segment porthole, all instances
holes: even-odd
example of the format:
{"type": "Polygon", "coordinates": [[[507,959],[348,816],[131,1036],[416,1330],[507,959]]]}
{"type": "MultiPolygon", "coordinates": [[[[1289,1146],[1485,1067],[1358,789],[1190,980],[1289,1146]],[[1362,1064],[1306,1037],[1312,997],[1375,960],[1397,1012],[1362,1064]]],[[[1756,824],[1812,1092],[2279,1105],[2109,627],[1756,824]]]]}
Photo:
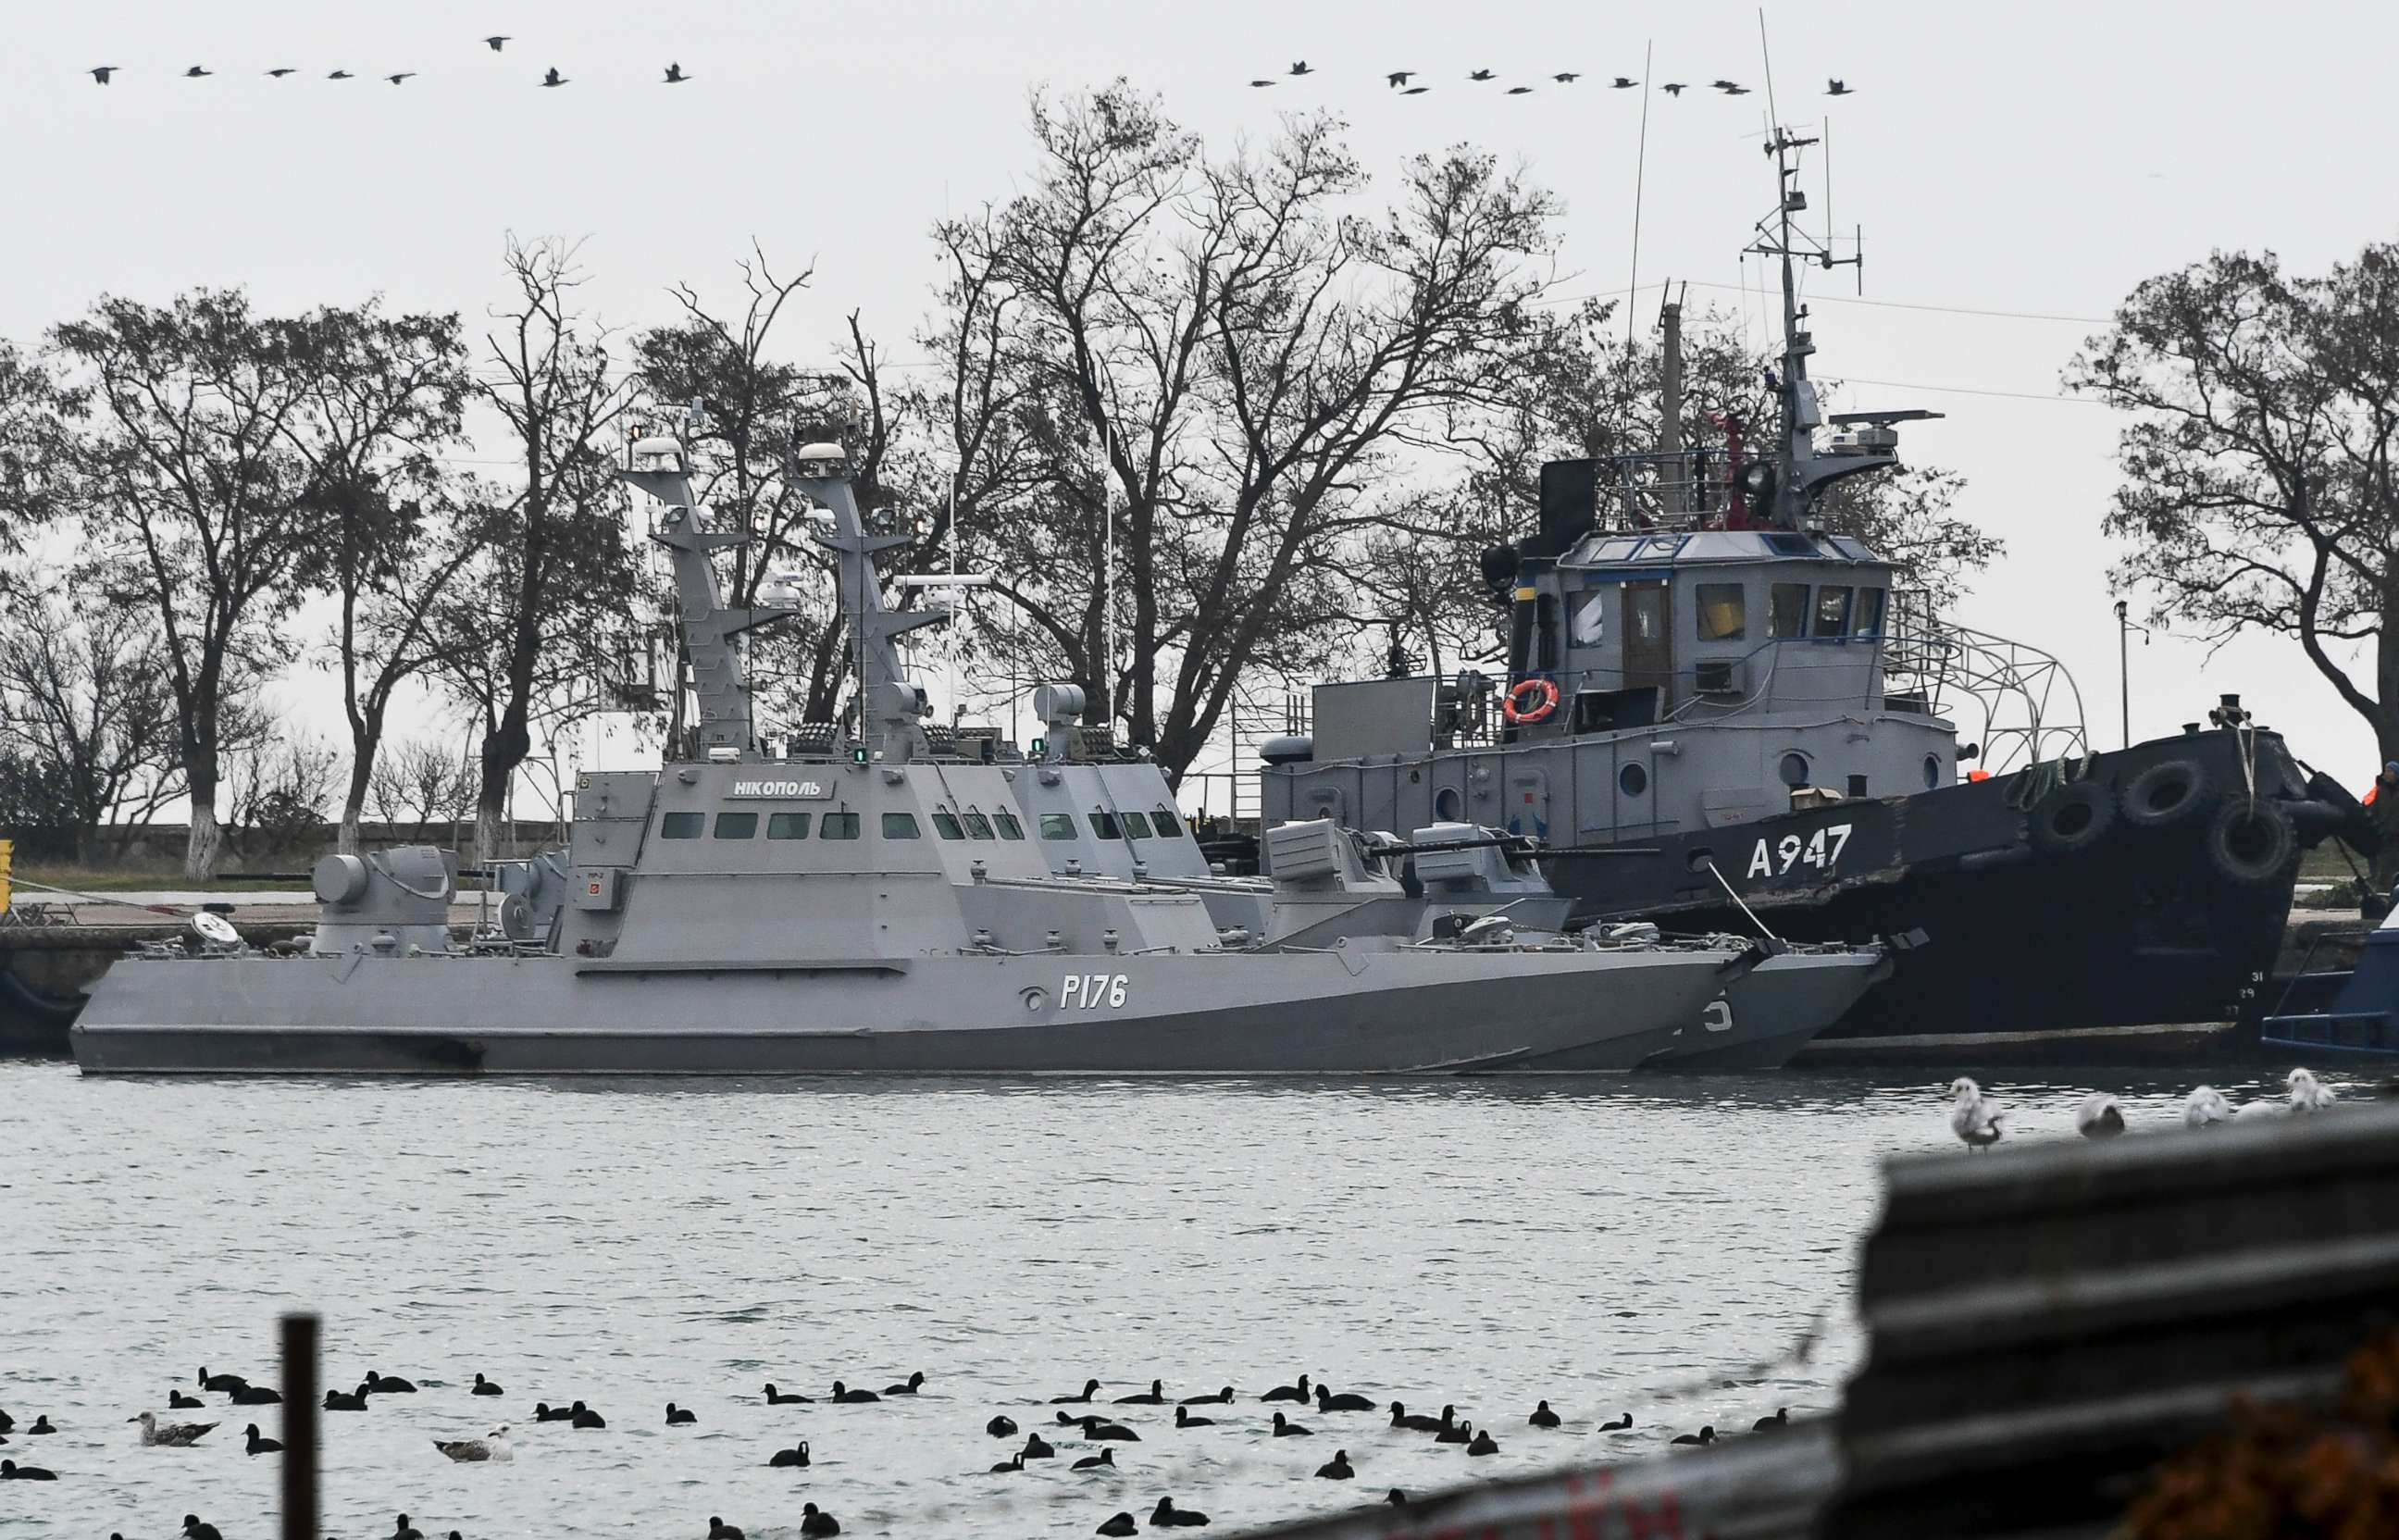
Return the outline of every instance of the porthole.
{"type": "Polygon", "coordinates": [[[1433,803],[1435,820],[1442,822],[1457,822],[1461,820],[1462,804],[1460,794],[1456,788],[1445,787],[1437,791],[1433,803]]]}
{"type": "Polygon", "coordinates": [[[1923,777],[1925,787],[1929,790],[1939,788],[1941,765],[1937,756],[1929,754],[1923,759],[1923,777]]]}
{"type": "Polygon", "coordinates": [[[1648,775],[1644,765],[1636,761],[1621,765],[1619,777],[1620,789],[1626,796],[1639,796],[1645,793],[1648,786],[1648,775]]]}
{"type": "Polygon", "coordinates": [[[1805,755],[1796,750],[1782,755],[1779,769],[1780,779],[1787,787],[1796,789],[1809,784],[1809,763],[1805,755]]]}

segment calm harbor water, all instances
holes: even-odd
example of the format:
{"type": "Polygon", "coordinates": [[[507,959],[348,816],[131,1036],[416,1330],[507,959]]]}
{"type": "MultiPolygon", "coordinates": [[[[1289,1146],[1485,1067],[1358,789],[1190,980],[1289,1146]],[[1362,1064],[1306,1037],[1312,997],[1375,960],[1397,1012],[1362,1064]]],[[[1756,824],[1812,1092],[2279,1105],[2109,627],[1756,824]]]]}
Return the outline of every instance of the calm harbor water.
{"type": "MultiPolygon", "coordinates": [[[[326,1416],[326,1529],[355,1540],[388,1535],[400,1510],[430,1534],[704,1536],[711,1513],[758,1534],[797,1533],[802,1501],[817,1501],[855,1535],[1086,1535],[1107,1515],[1172,1496],[1235,1529],[1466,1479],[1653,1451],[1674,1432],[1829,1410],[1859,1348],[1844,1301],[1887,1153],[1954,1151],[1932,1073],[1883,1082],[1833,1075],[1335,1084],[1224,1081],[441,1083],[85,1080],[60,1065],[0,1062],[0,1405],[20,1421],[7,1452],[60,1471],[56,1484],[0,1483],[0,1536],[170,1536],[196,1511],[238,1540],[273,1533],[275,1458],[243,1456],[242,1424],[280,1431],[276,1407],[174,1413],[224,1424],[194,1449],[142,1448],[127,1420],[206,1367],[272,1384],[278,1312],[322,1312],[328,1385],[349,1386],[373,1368],[423,1387],[326,1416]],[[1122,1408],[1143,1441],[1118,1447],[1116,1474],[1074,1474],[1075,1430],[1051,1428],[1062,1457],[1012,1477],[983,1474],[1020,1444],[982,1431],[1002,1411],[1031,1430],[1089,1376],[1112,1398],[1162,1376],[1172,1397],[1238,1385],[1214,1428],[1176,1432],[1170,1409],[1122,1408]],[[1345,1390],[1489,1424],[1502,1453],[1475,1460],[1365,1413],[1294,1413],[1316,1437],[1275,1440],[1257,1394],[1306,1371],[1345,1390]],[[821,1397],[835,1377],[878,1389],[920,1369],[924,1395],[872,1406],[763,1406],[763,1381],[821,1397]],[[451,1465],[430,1444],[514,1424],[513,1464],[451,1465]],[[532,1425],[533,1403],[583,1399],[609,1418],[605,1432],[532,1425]],[[1829,1308],[1835,1320],[1813,1359],[1753,1374],[1829,1308]],[[767,1469],[771,1451],[809,1439],[810,1470],[767,1469]],[[1312,1479],[1338,1446],[1359,1471],[1348,1485],[1312,1479]],[[1568,1418],[1550,1434],[1525,1425],[1538,1397],[1568,1418]],[[697,1427],[664,1427],[668,1400],[698,1411],[697,1427]],[[507,1387],[496,1400],[466,1394],[478,1370],[507,1387]],[[1631,1435],[1593,1431],[1630,1411],[1631,1435]],[[24,1438],[38,1412],[62,1431],[24,1438]]],[[[2187,1087],[2087,1071],[1995,1086],[2019,1138],[2071,1138],[2071,1106],[2094,1083],[2122,1095],[2135,1128],[2167,1125],[2187,1087]]]]}

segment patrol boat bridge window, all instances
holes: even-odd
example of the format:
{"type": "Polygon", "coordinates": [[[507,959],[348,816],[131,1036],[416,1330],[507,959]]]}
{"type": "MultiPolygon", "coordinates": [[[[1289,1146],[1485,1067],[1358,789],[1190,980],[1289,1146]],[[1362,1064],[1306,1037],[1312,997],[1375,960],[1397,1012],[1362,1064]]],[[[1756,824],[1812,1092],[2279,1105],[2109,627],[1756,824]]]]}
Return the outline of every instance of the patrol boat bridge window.
{"type": "Polygon", "coordinates": [[[825,840],[858,840],[861,836],[861,816],[854,812],[836,812],[824,815],[820,826],[820,837],[825,840]]]}
{"type": "Polygon", "coordinates": [[[1172,838],[1183,831],[1174,812],[1161,806],[1153,810],[1149,817],[1159,837],[1172,838]]]}
{"type": "Polygon", "coordinates": [[[720,840],[748,840],[755,837],[758,824],[758,815],[754,812],[719,812],[714,821],[713,837],[720,840]]]}
{"type": "Polygon", "coordinates": [[[1058,841],[1075,840],[1078,836],[1072,815],[1054,813],[1040,815],[1039,825],[1041,836],[1044,840],[1058,841]]]}
{"type": "Polygon", "coordinates": [[[1769,588],[1769,637],[1776,640],[1799,638],[1805,634],[1805,624],[1808,609],[1808,586],[1803,583],[1774,583],[1769,588]]]}
{"type": "Polygon", "coordinates": [[[1703,583],[1697,586],[1696,625],[1698,641],[1708,642],[1744,640],[1746,634],[1745,592],[1743,586],[1737,583],[1703,583]]]}
{"type": "Polygon", "coordinates": [[[919,838],[919,829],[915,814],[904,812],[886,812],[881,815],[881,835],[886,839],[913,840],[919,838]]]}
{"type": "Polygon", "coordinates": [[[982,813],[969,809],[963,814],[966,831],[972,839],[979,841],[989,841],[995,838],[991,821],[982,813]]]}
{"type": "Polygon", "coordinates": [[[805,840],[808,835],[811,815],[806,812],[771,814],[768,818],[766,835],[768,840],[805,840]]]}
{"type": "Polygon", "coordinates": [[[1862,638],[1877,638],[1882,634],[1886,592],[1881,588],[1866,588],[1859,589],[1853,634],[1862,638]]]}
{"type": "Polygon", "coordinates": [[[1818,588],[1814,610],[1815,621],[1812,635],[1817,638],[1844,638],[1849,632],[1852,589],[1845,586],[1825,586],[1818,588]]]}
{"type": "Polygon", "coordinates": [[[1145,839],[1152,836],[1146,817],[1139,811],[1124,810],[1118,815],[1128,837],[1136,840],[1145,839]]]}
{"type": "Polygon", "coordinates": [[[705,817],[700,812],[666,812],[661,820],[659,831],[661,838],[671,840],[700,838],[705,817]]]}
{"type": "Polygon", "coordinates": [[[1103,839],[1116,839],[1123,837],[1114,816],[1105,810],[1093,810],[1087,817],[1094,833],[1103,839]]]}
{"type": "Polygon", "coordinates": [[[1001,839],[1014,841],[1024,839],[1024,832],[1022,825],[1012,813],[1003,810],[996,813],[993,817],[1001,839]]]}
{"type": "Polygon", "coordinates": [[[941,838],[947,840],[961,840],[965,838],[965,830],[957,816],[945,810],[936,810],[931,816],[937,833],[941,838]]]}

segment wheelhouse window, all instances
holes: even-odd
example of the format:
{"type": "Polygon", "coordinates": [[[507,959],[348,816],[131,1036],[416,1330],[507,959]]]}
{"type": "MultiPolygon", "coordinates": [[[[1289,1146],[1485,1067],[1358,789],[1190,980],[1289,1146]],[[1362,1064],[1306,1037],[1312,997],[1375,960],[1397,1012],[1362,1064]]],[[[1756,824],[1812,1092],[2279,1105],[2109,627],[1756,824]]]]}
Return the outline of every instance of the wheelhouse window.
{"type": "Polygon", "coordinates": [[[1814,623],[1811,634],[1817,638],[1845,638],[1849,633],[1853,589],[1845,586],[1825,586],[1818,588],[1814,609],[1814,623]]]}
{"type": "Polygon", "coordinates": [[[861,816],[854,812],[837,812],[824,814],[820,826],[820,837],[826,841],[855,840],[861,838],[861,816]]]}
{"type": "Polygon", "coordinates": [[[1048,841],[1072,841],[1078,836],[1072,816],[1056,812],[1040,815],[1039,827],[1041,837],[1048,841]]]}
{"type": "Polygon", "coordinates": [[[1852,634],[1862,638],[1877,638],[1882,636],[1887,595],[1883,588],[1866,588],[1859,589],[1852,634]]]}
{"type": "Polygon", "coordinates": [[[671,840],[697,839],[700,837],[704,824],[704,816],[700,812],[669,812],[662,817],[659,831],[660,838],[671,840]]]}
{"type": "Polygon", "coordinates": [[[882,836],[887,839],[902,840],[914,840],[920,837],[919,826],[914,814],[905,812],[887,812],[881,815],[880,825],[882,836]]]}
{"type": "Polygon", "coordinates": [[[1605,631],[1605,610],[1611,594],[1612,590],[1591,593],[1585,596],[1577,607],[1570,624],[1570,635],[1573,644],[1583,647],[1597,646],[1603,642],[1605,631]]]}
{"type": "Polygon", "coordinates": [[[1745,590],[1742,584],[1703,583],[1697,586],[1697,638],[1702,642],[1742,641],[1746,635],[1745,590]]]}
{"type": "Polygon", "coordinates": [[[715,817],[713,837],[719,840],[746,840],[755,838],[760,816],[754,812],[720,812],[715,817]]]}
{"type": "Polygon", "coordinates": [[[1661,585],[1627,588],[1624,592],[1626,639],[1628,642],[1656,643],[1664,640],[1664,617],[1666,588],[1661,585]]]}
{"type": "Polygon", "coordinates": [[[1793,639],[1804,636],[1808,607],[1808,585],[1799,583],[1775,583],[1769,587],[1769,637],[1775,639],[1793,639]]]}
{"type": "Polygon", "coordinates": [[[1115,816],[1106,810],[1094,810],[1087,816],[1093,832],[1103,839],[1118,839],[1123,837],[1115,816]]]}
{"type": "Polygon", "coordinates": [[[989,841],[995,838],[994,831],[990,819],[978,811],[969,810],[963,814],[964,828],[970,838],[977,841],[989,841]]]}
{"type": "Polygon", "coordinates": [[[956,814],[943,810],[937,810],[930,816],[938,835],[944,840],[961,840],[965,838],[965,828],[956,814]]]}
{"type": "Polygon", "coordinates": [[[771,814],[768,817],[766,834],[767,840],[806,840],[808,835],[811,818],[809,812],[771,814]]]}
{"type": "Polygon", "coordinates": [[[1175,812],[1161,806],[1154,809],[1148,816],[1159,837],[1173,838],[1185,832],[1175,812]]]}
{"type": "Polygon", "coordinates": [[[1143,813],[1133,810],[1126,810],[1119,813],[1118,817],[1128,837],[1134,840],[1140,840],[1151,837],[1151,831],[1146,817],[1143,813]]]}
{"type": "Polygon", "coordinates": [[[994,814],[993,818],[1001,839],[1010,841],[1022,841],[1024,837],[1024,831],[1021,823],[1012,813],[1003,810],[994,814]]]}

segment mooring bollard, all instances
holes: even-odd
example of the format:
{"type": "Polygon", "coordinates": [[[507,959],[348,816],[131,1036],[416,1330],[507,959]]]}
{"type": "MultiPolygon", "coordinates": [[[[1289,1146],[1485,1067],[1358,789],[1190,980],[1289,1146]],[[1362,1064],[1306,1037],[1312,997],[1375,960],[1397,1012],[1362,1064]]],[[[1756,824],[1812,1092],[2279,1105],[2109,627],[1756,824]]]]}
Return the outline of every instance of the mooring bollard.
{"type": "Polygon", "coordinates": [[[317,1540],[319,1516],[319,1317],[307,1314],[284,1315],[280,1322],[281,1373],[283,1388],[282,1540],[317,1540]]]}

